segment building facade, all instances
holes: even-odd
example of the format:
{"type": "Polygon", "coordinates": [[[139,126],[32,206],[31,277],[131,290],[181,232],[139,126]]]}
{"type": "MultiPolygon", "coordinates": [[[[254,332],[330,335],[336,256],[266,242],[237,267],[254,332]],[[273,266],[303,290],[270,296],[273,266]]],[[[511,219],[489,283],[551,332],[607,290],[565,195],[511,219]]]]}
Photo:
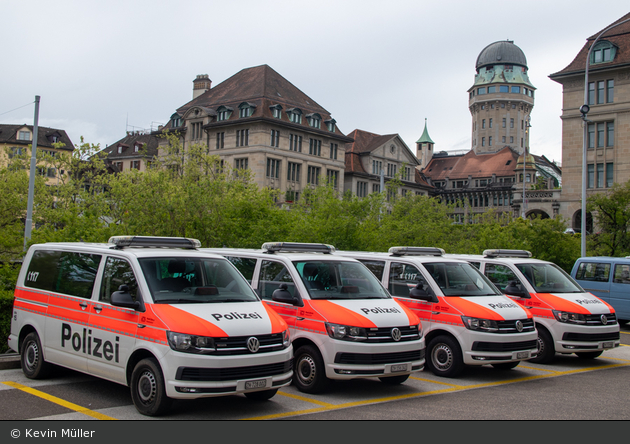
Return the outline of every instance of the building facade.
{"type": "MultiPolygon", "coordinates": [[[[570,64],[562,70],[550,75],[551,79],[561,84],[563,88],[562,127],[562,151],[563,183],[561,196],[562,204],[562,216],[570,220],[574,230],[581,230],[583,147],[586,139],[587,154],[586,167],[587,174],[586,183],[587,197],[599,192],[604,192],[616,183],[624,183],[630,180],[630,21],[613,27],[599,38],[594,47],[592,45],[600,34],[611,26],[630,19],[630,13],[588,38],[585,44],[570,64]],[[579,110],[585,100],[585,75],[587,61],[589,69],[587,100],[590,109],[585,123],[579,110]]],[[[592,231],[591,218],[587,216],[587,230],[592,231]]]]}
{"type": "Polygon", "coordinates": [[[159,135],[155,134],[134,132],[129,132],[125,137],[105,148],[100,154],[106,156],[106,162],[110,165],[113,172],[122,172],[134,170],[145,171],[150,165],[153,160],[158,154],[159,135]]]}

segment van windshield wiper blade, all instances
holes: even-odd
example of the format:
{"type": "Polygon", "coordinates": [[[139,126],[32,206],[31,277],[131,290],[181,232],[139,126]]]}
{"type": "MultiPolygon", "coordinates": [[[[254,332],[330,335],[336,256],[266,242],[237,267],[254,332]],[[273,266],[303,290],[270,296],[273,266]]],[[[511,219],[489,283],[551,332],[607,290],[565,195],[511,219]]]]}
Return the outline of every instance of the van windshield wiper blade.
{"type": "Polygon", "coordinates": [[[188,299],[184,299],[180,298],[181,299],[160,299],[155,301],[155,303],[198,303],[202,301],[188,299]]]}

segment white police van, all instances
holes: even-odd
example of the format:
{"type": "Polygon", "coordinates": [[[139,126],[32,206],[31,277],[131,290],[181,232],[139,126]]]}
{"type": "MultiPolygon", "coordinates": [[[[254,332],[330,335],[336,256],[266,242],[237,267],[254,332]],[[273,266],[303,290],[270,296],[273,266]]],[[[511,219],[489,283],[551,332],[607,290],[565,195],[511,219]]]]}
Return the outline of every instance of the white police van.
{"type": "Polygon", "coordinates": [[[386,384],[399,384],[407,380],[410,374],[424,369],[425,344],[420,321],[416,315],[394,300],[367,268],[354,259],[333,255],[334,247],[323,244],[273,242],[263,244],[262,249],[202,249],[226,256],[243,274],[266,303],[280,314],[290,327],[295,359],[293,382],[301,392],[318,393],[327,389],[331,379],[344,380],[358,378],[377,377],[386,384]]]}
{"type": "Polygon", "coordinates": [[[290,384],[292,376],[292,349],[287,325],[274,311],[265,306],[236,268],[223,257],[199,251],[200,243],[196,239],[133,236],[111,237],[108,244],[82,243],[48,243],[32,245],[26,254],[16,287],[9,347],[20,353],[23,372],[27,377],[35,379],[46,377],[52,363],[129,386],[133,402],[139,412],[146,415],[159,415],[167,410],[172,398],[188,399],[241,393],[254,400],[270,399],[280,387],[290,384]]]}

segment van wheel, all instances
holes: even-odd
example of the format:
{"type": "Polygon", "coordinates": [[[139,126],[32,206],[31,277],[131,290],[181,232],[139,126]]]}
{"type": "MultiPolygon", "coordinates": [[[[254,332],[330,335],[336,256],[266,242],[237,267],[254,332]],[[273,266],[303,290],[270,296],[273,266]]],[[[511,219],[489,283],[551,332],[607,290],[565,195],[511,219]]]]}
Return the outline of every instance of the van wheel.
{"type": "Polygon", "coordinates": [[[137,363],[132,373],[131,380],[131,397],[136,408],[141,414],[149,416],[157,416],[166,412],[172,403],[172,399],[166,396],[165,384],[161,369],[157,361],[153,358],[145,358],[137,363]]]}
{"type": "Polygon", "coordinates": [[[379,377],[380,381],[386,384],[391,385],[398,385],[403,383],[408,379],[410,375],[406,374],[407,375],[401,375],[385,377],[379,377]]]}
{"type": "Polygon", "coordinates": [[[297,350],[295,354],[294,382],[298,390],[307,393],[320,393],[328,387],[330,381],[326,376],[322,357],[317,349],[310,345],[304,345],[297,350]]]}
{"type": "Polygon", "coordinates": [[[269,390],[266,390],[253,392],[249,392],[245,393],[245,396],[249,399],[255,401],[266,401],[270,399],[277,393],[278,389],[273,389],[269,390]]]}
{"type": "Polygon", "coordinates": [[[604,351],[598,351],[594,352],[579,352],[575,354],[580,358],[585,359],[594,359],[600,356],[603,352],[604,351]]]}
{"type": "Polygon", "coordinates": [[[438,336],[432,339],[427,347],[429,355],[426,361],[426,365],[435,375],[445,377],[455,377],[463,371],[464,367],[462,353],[460,346],[453,338],[444,335],[438,336]]]}
{"type": "Polygon", "coordinates": [[[538,353],[536,357],[529,359],[529,362],[545,364],[551,362],[555,356],[555,349],[552,337],[545,329],[540,328],[538,331],[538,336],[537,343],[538,353]]]}
{"type": "Polygon", "coordinates": [[[44,360],[42,348],[38,334],[35,332],[30,332],[25,338],[22,343],[20,357],[21,365],[23,372],[28,379],[42,379],[48,376],[52,368],[52,365],[44,360]]]}
{"type": "Polygon", "coordinates": [[[496,363],[491,365],[496,369],[501,370],[510,370],[516,367],[520,364],[520,361],[513,361],[515,362],[500,363],[496,363]]]}

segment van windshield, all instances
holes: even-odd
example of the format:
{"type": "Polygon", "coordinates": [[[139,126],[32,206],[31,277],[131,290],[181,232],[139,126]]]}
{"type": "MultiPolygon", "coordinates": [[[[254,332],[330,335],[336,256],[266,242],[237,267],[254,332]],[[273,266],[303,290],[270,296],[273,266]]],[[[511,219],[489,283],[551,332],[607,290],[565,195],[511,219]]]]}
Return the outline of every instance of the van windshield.
{"type": "Polygon", "coordinates": [[[359,262],[337,261],[296,261],[294,264],[300,276],[312,299],[387,299],[391,297],[367,267],[359,262]]]}
{"type": "Polygon", "coordinates": [[[181,303],[211,303],[234,302],[249,302],[260,300],[248,283],[230,262],[224,259],[191,257],[152,257],[150,258],[140,258],[139,262],[148,285],[154,302],[174,304],[181,303]]]}
{"type": "Polygon", "coordinates": [[[516,264],[516,266],[534,288],[536,292],[543,293],[580,293],[584,292],[580,285],[576,282],[565,272],[555,264],[547,263],[525,263],[523,264],[516,264]]]}
{"type": "Polygon", "coordinates": [[[491,282],[475,267],[467,262],[433,262],[429,263],[423,263],[423,265],[438,285],[445,296],[463,296],[467,297],[500,295],[501,294],[491,282]]]}

